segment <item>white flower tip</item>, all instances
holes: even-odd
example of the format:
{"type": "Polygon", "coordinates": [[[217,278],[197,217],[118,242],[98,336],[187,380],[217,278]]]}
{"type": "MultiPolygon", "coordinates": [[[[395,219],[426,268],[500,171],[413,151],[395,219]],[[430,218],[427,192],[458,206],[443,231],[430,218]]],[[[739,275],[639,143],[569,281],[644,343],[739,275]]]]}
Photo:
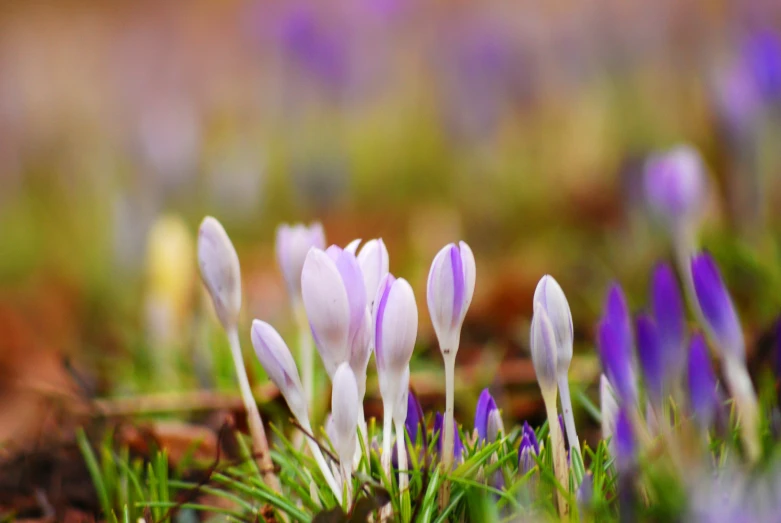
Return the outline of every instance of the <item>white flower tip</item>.
{"type": "Polygon", "coordinates": [[[571,311],[565,295],[559,283],[550,275],[544,275],[538,283],[533,298],[535,305],[539,302],[544,309],[555,333],[557,360],[557,371],[567,373],[572,358],[574,333],[571,311]]]}
{"type": "Polygon", "coordinates": [[[241,276],[238,256],[225,230],[218,220],[210,216],[206,216],[199,227],[198,242],[198,259],[202,279],[210,294],[218,317],[224,328],[235,328],[237,324],[241,305],[241,276]]]}

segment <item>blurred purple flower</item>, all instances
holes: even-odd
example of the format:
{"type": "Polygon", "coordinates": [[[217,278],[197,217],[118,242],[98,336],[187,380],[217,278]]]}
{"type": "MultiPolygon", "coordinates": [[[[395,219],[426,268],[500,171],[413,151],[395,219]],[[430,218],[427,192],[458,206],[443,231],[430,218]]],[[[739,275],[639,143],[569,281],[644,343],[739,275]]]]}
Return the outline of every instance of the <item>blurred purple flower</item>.
{"type": "MultiPolygon", "coordinates": [[[[436,438],[436,445],[437,453],[441,455],[442,449],[442,429],[444,422],[443,416],[440,412],[436,412],[433,430],[433,432],[436,438]]],[[[461,459],[463,452],[463,446],[457,425],[454,419],[454,446],[453,451],[455,459],[455,463],[461,459]]]]}
{"type": "Polygon", "coordinates": [[[345,86],[350,79],[350,68],[349,45],[345,32],[329,26],[320,14],[316,12],[314,4],[299,2],[288,6],[277,22],[277,34],[282,52],[296,66],[327,88],[337,90],[345,86]]]}
{"type": "Polygon", "coordinates": [[[691,340],[688,359],[688,381],[690,406],[700,426],[704,429],[709,428],[713,423],[719,407],[718,386],[704,337],[700,334],[695,334],[691,340]]]}
{"type": "Polygon", "coordinates": [[[658,330],[653,318],[646,314],[638,315],[635,323],[636,327],[638,357],[644,378],[645,388],[651,400],[655,405],[659,405],[663,400],[665,384],[664,385],[665,371],[663,357],[658,330]]]}
{"type": "Polygon", "coordinates": [[[487,438],[489,417],[492,411],[497,409],[496,404],[488,389],[484,388],[479,397],[475,413],[475,422],[474,420],[475,429],[478,434],[478,442],[484,442],[487,438]]]}
{"type": "Polygon", "coordinates": [[[741,361],[745,361],[745,348],[742,330],[733,303],[720,274],[718,267],[708,252],[701,252],[691,259],[691,270],[696,297],[701,311],[706,328],[716,343],[723,356],[733,358],[741,361]]]}
{"type": "Polygon", "coordinates": [[[518,473],[521,475],[525,475],[536,466],[535,456],[539,454],[539,449],[535,441],[531,439],[528,433],[523,431],[518,451],[518,473]]]}
{"type": "Polygon", "coordinates": [[[636,387],[634,373],[632,366],[632,335],[629,314],[623,292],[618,284],[614,284],[609,291],[604,316],[598,327],[598,345],[602,364],[604,371],[622,402],[627,402],[633,406],[636,402],[636,387]]]}
{"type": "Polygon", "coordinates": [[[675,381],[683,372],[685,360],[685,328],[684,305],[674,270],[668,263],[661,263],[656,266],[653,274],[651,287],[652,303],[652,308],[657,330],[663,368],[668,382],[675,381]]]}
{"type": "Polygon", "coordinates": [[[777,100],[781,97],[781,36],[776,32],[770,29],[762,29],[747,36],[743,42],[741,56],[748,69],[751,73],[757,90],[766,101],[777,100]]]}
{"type": "Polygon", "coordinates": [[[702,207],[706,188],[706,180],[703,162],[698,151],[693,146],[681,145],[669,150],[652,155],[646,162],[644,178],[646,197],[650,208],[659,217],[667,222],[674,228],[686,226],[689,221],[699,213],[702,207]]]}

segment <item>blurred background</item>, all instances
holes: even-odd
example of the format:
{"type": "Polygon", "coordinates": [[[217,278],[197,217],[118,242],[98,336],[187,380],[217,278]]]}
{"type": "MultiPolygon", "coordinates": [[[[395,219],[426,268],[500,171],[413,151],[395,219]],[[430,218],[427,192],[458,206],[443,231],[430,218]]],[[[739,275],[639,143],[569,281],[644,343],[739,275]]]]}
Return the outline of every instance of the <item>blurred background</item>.
{"type": "MultiPolygon", "coordinates": [[[[458,358],[457,418],[469,429],[479,390],[491,387],[507,423],[544,418],[527,350],[533,288],[544,273],[553,274],[567,293],[575,320],[576,358],[571,371],[576,390],[593,397],[598,368],[593,349],[593,328],[609,281],[623,283],[635,310],[644,307],[652,264],[671,255],[667,236],[645,211],[641,179],[646,155],[686,142],[701,150],[712,182],[702,240],[723,266],[747,332],[753,365],[761,365],[775,339],[769,332],[781,305],[781,258],[778,247],[781,193],[781,3],[771,0],[732,1],[580,2],[387,0],[176,2],[81,2],[3,2],[0,6],[0,406],[0,440],[6,449],[30,444],[95,418],[99,397],[98,417],[173,412],[175,418],[204,419],[213,410],[240,409],[229,351],[197,276],[194,240],[198,224],[207,213],[221,220],[237,247],[243,268],[245,352],[260,397],[277,398],[250,353],[249,322],[256,316],[272,323],[295,345],[294,321],[274,252],[274,230],[280,222],[321,220],[330,244],[382,236],[390,249],[391,271],[412,281],[421,309],[421,325],[411,381],[427,409],[443,409],[441,361],[425,308],[425,281],[432,256],[447,242],[462,239],[471,244],[477,259],[477,288],[458,358]]],[[[370,382],[367,412],[379,413],[379,396],[370,382]]],[[[263,408],[283,417],[284,403],[277,399],[263,408]]],[[[575,402],[584,426],[591,419],[575,402]]]]}

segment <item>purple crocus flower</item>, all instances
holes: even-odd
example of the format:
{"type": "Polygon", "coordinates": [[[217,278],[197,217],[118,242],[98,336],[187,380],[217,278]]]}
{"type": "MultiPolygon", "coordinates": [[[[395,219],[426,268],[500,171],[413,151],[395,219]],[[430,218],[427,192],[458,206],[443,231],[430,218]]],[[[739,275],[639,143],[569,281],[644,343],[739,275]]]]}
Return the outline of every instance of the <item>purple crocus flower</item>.
{"type": "Polygon", "coordinates": [[[713,369],[704,337],[700,334],[695,334],[692,339],[689,350],[688,365],[688,375],[689,397],[691,408],[698,422],[703,429],[707,429],[713,424],[719,405],[716,376],[713,369]]]}
{"type": "Polygon", "coordinates": [[[463,241],[458,244],[452,243],[442,248],[432,262],[427,284],[427,302],[431,318],[443,355],[455,354],[458,350],[461,328],[474,293],[476,272],[474,255],[468,245],[463,241]]]}
{"type": "Polygon", "coordinates": [[[682,374],[685,360],[685,328],[684,305],[674,270],[668,263],[661,263],[656,266],[652,278],[651,290],[653,315],[658,333],[660,349],[662,354],[662,362],[669,381],[682,374]]]}
{"type": "Polygon", "coordinates": [[[532,428],[528,423],[529,422],[524,421],[522,429],[522,438],[527,437],[530,443],[533,447],[535,454],[539,454],[539,444],[535,432],[532,428]]]}
{"type": "Polygon", "coordinates": [[[417,440],[419,430],[422,435],[424,447],[425,447],[426,443],[425,420],[422,408],[415,394],[411,390],[408,395],[408,403],[407,414],[405,422],[405,428],[413,445],[417,440]]]}
{"type": "Polygon", "coordinates": [[[701,252],[693,257],[691,261],[691,270],[695,292],[704,322],[704,326],[717,345],[723,356],[740,361],[745,361],[745,348],[742,330],[731,298],[727,290],[715,261],[708,252],[701,252]]]}
{"type": "Polygon", "coordinates": [[[518,473],[521,475],[525,475],[535,467],[536,463],[535,456],[538,455],[539,451],[536,440],[532,440],[527,432],[523,431],[518,451],[518,473]]]}
{"type": "Polygon", "coordinates": [[[657,405],[662,402],[664,395],[664,385],[665,371],[663,357],[658,330],[655,322],[649,315],[643,314],[638,316],[635,322],[637,338],[638,357],[643,374],[646,390],[652,402],[657,405]]]}
{"type": "Polygon", "coordinates": [[[497,409],[495,401],[486,387],[481,393],[479,397],[475,413],[475,422],[474,420],[475,429],[478,434],[478,441],[483,443],[487,439],[489,419],[491,412],[497,409]]]}
{"type": "MultiPolygon", "coordinates": [[[[433,433],[436,437],[436,445],[437,453],[441,455],[442,449],[442,442],[443,438],[442,429],[444,422],[443,416],[440,412],[436,412],[433,430],[433,433]]],[[[456,462],[461,459],[463,452],[463,445],[461,441],[460,436],[456,422],[454,420],[454,451],[453,449],[454,457],[456,462]]]]}
{"type": "Polygon", "coordinates": [[[632,468],[635,460],[635,443],[634,430],[626,408],[622,408],[619,412],[616,421],[616,426],[613,438],[615,453],[615,461],[616,469],[620,472],[627,472],[632,468]]]}

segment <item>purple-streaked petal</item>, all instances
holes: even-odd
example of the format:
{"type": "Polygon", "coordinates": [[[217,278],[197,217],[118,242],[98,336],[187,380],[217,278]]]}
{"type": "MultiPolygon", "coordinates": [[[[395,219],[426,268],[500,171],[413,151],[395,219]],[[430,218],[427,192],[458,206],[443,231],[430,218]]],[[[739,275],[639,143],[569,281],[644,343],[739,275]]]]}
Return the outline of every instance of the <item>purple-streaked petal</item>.
{"type": "Polygon", "coordinates": [[[632,337],[631,320],[625,296],[621,287],[618,283],[614,283],[609,290],[606,302],[604,320],[612,325],[616,340],[627,354],[630,354],[632,350],[632,337]]]}
{"type": "Polygon", "coordinates": [[[546,312],[555,332],[557,353],[557,369],[560,373],[568,369],[572,358],[573,348],[573,328],[571,312],[565,295],[557,281],[551,275],[544,275],[537,284],[534,295],[534,303],[540,303],[546,312]]]}
{"type": "Polygon", "coordinates": [[[531,352],[532,360],[538,382],[544,394],[556,389],[557,371],[557,360],[555,332],[544,308],[539,303],[535,303],[530,334],[531,352]]]}
{"type": "Polygon", "coordinates": [[[707,252],[702,252],[692,258],[691,263],[691,271],[697,300],[705,322],[705,326],[724,356],[734,358],[741,361],[745,360],[745,348],[743,334],[733,303],[714,260],[707,252]]]}
{"type": "Polygon", "coordinates": [[[397,375],[407,367],[411,358],[417,336],[418,316],[414,293],[408,282],[402,277],[392,282],[384,300],[378,310],[375,342],[379,348],[380,365],[378,371],[397,375]]]}
{"type": "Polygon", "coordinates": [[[464,304],[462,308],[461,317],[459,320],[459,325],[463,320],[463,318],[472,301],[476,282],[476,264],[473,252],[469,246],[463,241],[459,241],[459,247],[464,274],[464,283],[465,287],[464,294],[464,304]]]}
{"type": "MultiPolygon", "coordinates": [[[[436,437],[436,448],[439,455],[442,453],[443,435],[442,428],[444,424],[444,420],[443,416],[439,411],[435,415],[433,433],[436,437]]],[[[460,460],[463,452],[463,445],[461,441],[460,436],[456,422],[453,420],[454,440],[454,446],[453,451],[456,462],[460,460]]]]}
{"type": "Polygon", "coordinates": [[[695,334],[691,340],[688,359],[688,377],[689,399],[692,410],[702,428],[708,428],[713,424],[718,408],[718,385],[704,337],[700,334],[695,334]]]}
{"type": "Polygon", "coordinates": [[[388,299],[392,285],[395,281],[395,277],[389,272],[380,283],[378,290],[378,297],[375,301],[374,312],[373,314],[375,327],[374,332],[374,337],[375,355],[377,362],[378,369],[384,368],[383,340],[383,328],[382,324],[388,299]]]}
{"type": "Polygon", "coordinates": [[[197,250],[199,266],[202,279],[208,290],[213,302],[218,317],[224,328],[235,328],[241,307],[241,277],[239,259],[234,247],[222,225],[215,218],[207,216],[202,222],[199,228],[197,250]]]}
{"type": "Polygon", "coordinates": [[[347,251],[341,251],[335,262],[342,279],[348,298],[350,313],[350,329],[349,340],[351,341],[355,337],[362,325],[363,318],[367,303],[365,286],[361,270],[355,255],[347,251]]]}
{"type": "Polygon", "coordinates": [[[646,390],[654,404],[659,405],[664,397],[664,386],[665,370],[657,326],[649,315],[642,314],[637,317],[635,325],[636,329],[638,355],[641,368],[643,373],[646,390]]]}
{"type": "Polygon", "coordinates": [[[528,434],[524,432],[521,438],[518,451],[518,472],[521,476],[525,475],[535,467],[537,463],[534,456],[538,454],[538,450],[535,444],[530,439],[528,434]]]}
{"type": "Polygon", "coordinates": [[[454,243],[450,249],[450,265],[453,288],[453,304],[451,325],[456,325],[460,317],[462,308],[464,304],[465,286],[464,274],[460,250],[454,243]]]}

